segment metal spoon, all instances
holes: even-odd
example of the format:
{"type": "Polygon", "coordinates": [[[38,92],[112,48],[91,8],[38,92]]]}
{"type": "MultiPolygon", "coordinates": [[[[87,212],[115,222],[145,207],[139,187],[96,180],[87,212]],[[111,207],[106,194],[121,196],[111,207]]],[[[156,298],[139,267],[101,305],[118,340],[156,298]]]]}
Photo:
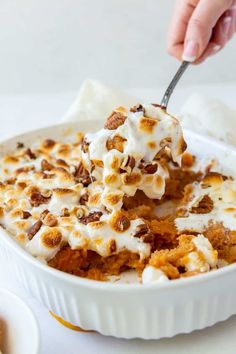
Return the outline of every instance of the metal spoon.
{"type": "Polygon", "coordinates": [[[187,68],[190,63],[186,61],[183,61],[180,66],[174,77],[167,88],[163,97],[161,101],[161,106],[165,109],[166,109],[171,95],[175,87],[183,74],[187,68]]]}

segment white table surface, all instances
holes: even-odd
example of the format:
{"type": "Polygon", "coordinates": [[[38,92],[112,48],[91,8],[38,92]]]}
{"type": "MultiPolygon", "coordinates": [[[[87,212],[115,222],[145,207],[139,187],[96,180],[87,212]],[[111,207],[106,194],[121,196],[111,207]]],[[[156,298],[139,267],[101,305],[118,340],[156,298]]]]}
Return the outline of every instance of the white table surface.
{"type": "MultiPolygon", "coordinates": [[[[105,354],[136,353],[187,354],[223,354],[235,354],[236,350],[236,316],[231,317],[230,319],[213,327],[186,335],[179,335],[170,339],[164,339],[156,341],[132,340],[124,340],[107,337],[94,333],[81,333],[70,330],[60,325],[50,316],[45,308],[25,292],[23,288],[15,281],[14,276],[7,271],[6,267],[3,267],[0,259],[0,286],[10,289],[23,298],[28,305],[32,308],[38,320],[40,326],[42,342],[41,354],[105,354]]],[[[61,94],[33,95],[5,96],[0,96],[0,139],[49,124],[61,121],[63,115],[70,104],[76,95],[75,92],[61,94]]],[[[189,94],[197,90],[216,97],[220,97],[226,102],[236,107],[235,97],[236,91],[236,84],[229,85],[197,87],[179,88],[176,93],[171,106],[174,111],[177,111],[182,102],[186,99],[186,92],[189,94]]],[[[162,89],[154,90],[132,90],[132,93],[151,101],[156,101],[160,100],[162,89]]]]}

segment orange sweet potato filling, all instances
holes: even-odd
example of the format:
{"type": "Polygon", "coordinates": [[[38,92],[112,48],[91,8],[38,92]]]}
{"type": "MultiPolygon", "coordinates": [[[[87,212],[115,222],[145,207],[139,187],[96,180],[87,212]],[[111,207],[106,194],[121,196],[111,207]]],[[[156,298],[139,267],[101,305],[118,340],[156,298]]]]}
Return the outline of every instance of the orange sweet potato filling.
{"type": "MultiPolygon", "coordinates": [[[[132,197],[125,197],[122,211],[130,220],[138,218],[142,218],[148,225],[154,236],[154,240],[152,244],[152,251],[150,259],[140,260],[139,255],[126,251],[107,257],[102,257],[93,251],[77,250],[72,250],[68,245],[61,249],[57,254],[49,263],[50,266],[62,271],[79,276],[91,279],[105,281],[109,275],[118,275],[129,269],[135,269],[140,275],[147,263],[159,268],[171,279],[195,275],[198,272],[188,272],[184,271],[184,264],[181,263],[187,253],[191,252],[193,247],[189,239],[190,235],[179,235],[175,227],[174,220],[177,215],[174,210],[172,215],[160,218],[156,217],[155,208],[161,207],[166,201],[170,200],[175,202],[177,208],[186,202],[191,191],[190,183],[201,180],[203,174],[193,172],[190,168],[194,162],[194,158],[188,153],[183,159],[183,169],[175,168],[169,170],[170,177],[167,181],[165,194],[161,200],[150,200],[143,192],[139,191],[132,197]]],[[[230,263],[236,261],[236,233],[226,229],[221,225],[210,225],[204,234],[210,241],[214,249],[218,251],[219,258],[223,259],[230,263]]],[[[162,162],[166,159],[166,155],[161,155],[162,162]]]]}

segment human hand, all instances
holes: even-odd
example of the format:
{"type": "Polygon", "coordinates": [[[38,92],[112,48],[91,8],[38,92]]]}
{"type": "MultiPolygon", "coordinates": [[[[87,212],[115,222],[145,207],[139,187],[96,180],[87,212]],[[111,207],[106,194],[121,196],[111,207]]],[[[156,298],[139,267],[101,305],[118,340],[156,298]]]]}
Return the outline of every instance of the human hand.
{"type": "Polygon", "coordinates": [[[185,60],[190,62],[199,63],[203,61],[209,56],[214,54],[224,47],[227,42],[231,39],[236,30],[236,0],[177,0],[173,17],[171,23],[168,36],[168,52],[173,56],[180,60],[185,60]]]}

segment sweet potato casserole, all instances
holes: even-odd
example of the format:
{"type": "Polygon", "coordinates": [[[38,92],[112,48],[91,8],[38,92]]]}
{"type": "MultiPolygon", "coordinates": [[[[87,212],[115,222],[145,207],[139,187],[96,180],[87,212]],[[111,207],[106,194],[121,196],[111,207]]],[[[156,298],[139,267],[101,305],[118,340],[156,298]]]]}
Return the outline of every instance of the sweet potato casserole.
{"type": "Polygon", "coordinates": [[[0,165],[1,180],[0,185],[0,223],[30,254],[52,267],[68,273],[96,280],[107,280],[114,275],[119,275],[128,270],[135,270],[143,283],[167,281],[210,271],[236,261],[236,182],[232,177],[213,172],[211,164],[200,168],[196,157],[185,151],[186,146],[178,120],[167,114],[159,105],[137,105],[128,111],[121,107],[117,108],[106,121],[104,129],[92,134],[78,133],[74,142],[64,142],[46,139],[35,145],[29,147],[19,142],[14,152],[2,158],[0,165]]]}

